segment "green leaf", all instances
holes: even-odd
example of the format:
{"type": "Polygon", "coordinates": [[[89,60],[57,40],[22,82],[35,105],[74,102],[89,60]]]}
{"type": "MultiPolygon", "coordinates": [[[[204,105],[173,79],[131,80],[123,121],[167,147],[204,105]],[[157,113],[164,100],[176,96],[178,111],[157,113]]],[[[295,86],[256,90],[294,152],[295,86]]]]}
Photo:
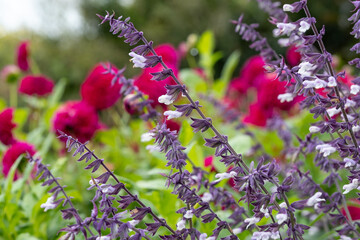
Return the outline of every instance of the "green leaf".
{"type": "Polygon", "coordinates": [[[28,109],[20,108],[16,108],[14,112],[14,117],[13,119],[14,121],[17,125],[17,129],[21,129],[22,127],[25,123],[27,119],[29,111],[28,109]]]}
{"type": "Polygon", "coordinates": [[[207,30],[201,35],[199,40],[197,44],[197,48],[198,48],[200,54],[209,55],[211,55],[214,50],[215,43],[213,31],[207,30]]]}
{"type": "Polygon", "coordinates": [[[191,127],[189,122],[187,121],[183,121],[180,130],[178,137],[179,140],[183,146],[188,146],[193,138],[194,137],[194,133],[192,127],[191,127]]]}
{"type": "Polygon", "coordinates": [[[252,140],[250,136],[244,134],[240,134],[236,136],[230,139],[229,138],[229,143],[234,149],[237,153],[243,154],[247,152],[251,149],[252,144],[252,140]]]}
{"type": "Polygon", "coordinates": [[[205,93],[207,89],[207,85],[204,79],[202,78],[191,69],[184,69],[180,71],[179,76],[183,83],[192,91],[198,93],[205,93]]]}
{"type": "Polygon", "coordinates": [[[225,93],[234,71],[239,61],[241,55],[239,51],[234,51],[228,58],[223,68],[221,73],[221,77],[215,81],[213,90],[215,91],[216,97],[223,97],[225,93]]]}
{"type": "Polygon", "coordinates": [[[40,238],[38,238],[29,234],[30,233],[23,233],[19,235],[18,235],[16,239],[17,240],[40,240],[40,238]]]}
{"type": "Polygon", "coordinates": [[[166,190],[165,183],[166,180],[164,179],[156,179],[152,180],[141,180],[136,182],[136,185],[138,188],[150,190],[166,190]]]}
{"type": "Polygon", "coordinates": [[[64,78],[61,78],[57,83],[54,88],[53,92],[49,98],[48,102],[49,106],[49,107],[53,107],[60,102],[60,100],[64,93],[67,82],[68,81],[64,78]]]}

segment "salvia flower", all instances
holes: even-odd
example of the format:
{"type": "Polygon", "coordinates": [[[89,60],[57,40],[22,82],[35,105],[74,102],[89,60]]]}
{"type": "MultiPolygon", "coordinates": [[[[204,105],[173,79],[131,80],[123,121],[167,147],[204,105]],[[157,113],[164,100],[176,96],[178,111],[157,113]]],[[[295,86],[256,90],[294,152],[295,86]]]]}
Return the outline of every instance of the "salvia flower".
{"type": "Polygon", "coordinates": [[[329,144],[321,144],[316,146],[316,150],[319,150],[320,153],[323,153],[324,157],[327,157],[328,156],[336,151],[336,148],[332,146],[329,144]]]}
{"type": "Polygon", "coordinates": [[[54,84],[53,80],[52,80],[47,77],[43,75],[28,75],[21,79],[21,80],[19,88],[19,93],[32,96],[34,95],[37,96],[45,96],[51,93],[53,89],[54,85],[54,84]]]}
{"type": "Polygon", "coordinates": [[[322,202],[326,200],[323,198],[319,198],[323,195],[322,194],[321,192],[316,192],[313,196],[308,199],[306,203],[307,206],[315,206],[313,205],[320,203],[318,202],[322,202]]]}
{"type": "Polygon", "coordinates": [[[129,55],[129,56],[133,57],[132,58],[130,61],[134,63],[134,67],[143,68],[145,68],[146,64],[146,58],[144,56],[137,54],[134,52],[130,52],[129,55]]]}
{"type": "Polygon", "coordinates": [[[21,70],[25,72],[29,70],[30,66],[29,65],[29,48],[28,50],[29,42],[27,41],[25,41],[20,43],[17,49],[16,61],[18,66],[21,70]]]}
{"type": "Polygon", "coordinates": [[[346,190],[342,193],[345,194],[346,194],[353,190],[358,188],[359,186],[359,180],[355,178],[354,178],[350,184],[347,184],[343,186],[343,190],[346,190]]]}
{"type": "MultiPolygon", "coordinates": [[[[113,82],[114,76],[108,71],[117,71],[117,69],[113,66],[106,70],[102,64],[96,64],[90,72],[83,83],[82,83],[80,92],[83,100],[93,107],[98,110],[102,110],[110,107],[114,105],[120,97],[120,90],[122,86],[118,81],[113,82]]],[[[121,75],[117,77],[121,79],[121,75]]]]}
{"type": "Polygon", "coordinates": [[[17,125],[11,121],[13,121],[13,117],[14,109],[12,108],[5,108],[0,114],[0,140],[3,144],[8,145],[14,144],[16,141],[13,135],[12,131],[16,126],[17,125]]]}

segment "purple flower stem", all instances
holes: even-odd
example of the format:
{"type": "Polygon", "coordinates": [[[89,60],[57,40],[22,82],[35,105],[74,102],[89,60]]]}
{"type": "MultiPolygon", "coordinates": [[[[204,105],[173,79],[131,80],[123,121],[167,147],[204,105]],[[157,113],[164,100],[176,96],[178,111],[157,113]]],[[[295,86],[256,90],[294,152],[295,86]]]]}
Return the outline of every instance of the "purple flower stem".
{"type": "MultiPolygon", "coordinates": [[[[331,76],[333,76],[337,82],[336,74],[331,64],[328,59],[326,59],[326,63],[327,67],[330,72],[331,76]]],[[[353,143],[358,151],[359,147],[353,131],[351,127],[348,128],[348,129],[352,139],[353,143]]],[[[320,51],[324,54],[326,51],[325,46],[321,38],[317,38],[317,41],[319,45],[320,49],[320,51]]],[[[350,126],[350,122],[349,121],[343,105],[340,105],[341,111],[348,126],[350,126]]],[[[303,8],[308,19],[312,17],[308,8],[307,4],[305,4],[304,8],[303,8]]],[[[314,22],[311,22],[311,28],[316,36],[320,35],[319,34],[314,22]]],[[[338,85],[336,86],[335,87],[335,92],[338,99],[340,101],[341,98],[339,89],[338,85]]]]}

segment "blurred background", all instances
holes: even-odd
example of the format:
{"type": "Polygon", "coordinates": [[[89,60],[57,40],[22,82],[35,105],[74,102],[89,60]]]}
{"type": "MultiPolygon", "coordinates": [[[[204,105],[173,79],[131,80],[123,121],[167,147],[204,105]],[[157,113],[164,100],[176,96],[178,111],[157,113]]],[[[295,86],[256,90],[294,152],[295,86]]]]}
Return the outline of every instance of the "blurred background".
{"type": "MultiPolygon", "coordinates": [[[[96,13],[105,14],[105,10],[115,11],[117,15],[130,16],[136,27],[144,32],[148,39],[153,40],[155,44],[170,43],[177,47],[183,42],[187,41],[190,34],[199,35],[208,29],[214,32],[216,43],[215,50],[222,51],[223,57],[215,67],[215,75],[232,51],[238,48],[241,52],[240,64],[244,62],[248,57],[257,53],[248,49],[248,44],[240,39],[234,32],[234,26],[230,23],[230,19],[237,19],[241,13],[245,13],[245,19],[247,23],[259,22],[260,26],[259,30],[266,36],[271,36],[272,26],[268,22],[268,16],[260,11],[257,6],[257,1],[243,0],[230,0],[226,1],[212,0],[118,0],[7,0],[0,0],[0,70],[4,65],[14,62],[16,46],[20,41],[29,40],[30,44],[31,56],[39,71],[55,80],[65,77],[68,81],[65,99],[77,99],[80,85],[90,69],[97,63],[109,61],[119,67],[128,66],[127,78],[137,73],[128,62],[129,46],[108,32],[108,26],[100,26],[96,13]]],[[[351,59],[348,49],[354,42],[353,38],[349,33],[351,29],[347,19],[350,15],[351,5],[348,1],[336,0],[325,0],[321,1],[309,1],[310,8],[317,21],[318,28],[326,24],[326,36],[325,41],[329,51],[338,54],[345,60],[351,59]]],[[[2,94],[7,94],[6,85],[0,89],[2,94]]],[[[286,50],[277,48],[282,55],[286,50]]],[[[188,65],[185,59],[181,65],[188,65]]],[[[272,40],[272,46],[278,45],[272,40]]],[[[300,15],[293,18],[303,17],[300,15]]]]}

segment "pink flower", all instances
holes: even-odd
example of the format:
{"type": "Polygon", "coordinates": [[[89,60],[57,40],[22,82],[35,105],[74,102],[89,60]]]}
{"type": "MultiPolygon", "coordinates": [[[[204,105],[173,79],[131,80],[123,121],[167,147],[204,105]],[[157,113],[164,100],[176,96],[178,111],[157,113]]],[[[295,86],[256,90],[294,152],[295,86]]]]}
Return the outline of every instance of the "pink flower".
{"type": "MultiPolygon", "coordinates": [[[[351,202],[353,202],[354,206],[350,205],[349,203],[348,208],[348,209],[350,213],[352,220],[360,220],[360,201],[356,199],[352,199],[351,202]]],[[[341,208],[341,214],[347,218],[346,212],[344,208],[341,208]]]]}
{"type": "Polygon", "coordinates": [[[8,145],[14,144],[16,141],[14,137],[13,138],[12,129],[16,128],[16,124],[12,122],[14,109],[12,108],[7,108],[1,112],[0,115],[0,140],[3,144],[8,145]]]}
{"type": "MultiPolygon", "coordinates": [[[[175,81],[170,77],[160,81],[151,80],[152,76],[150,73],[158,72],[163,70],[162,64],[158,64],[152,68],[146,68],[135,80],[134,85],[138,87],[140,91],[149,96],[149,100],[153,100],[152,107],[158,106],[162,106],[165,110],[166,109],[165,105],[158,102],[158,98],[166,93],[165,85],[176,85],[175,81]]],[[[161,56],[166,65],[174,71],[176,77],[178,73],[178,57],[175,48],[168,44],[163,44],[155,48],[156,53],[161,56]]]]}
{"type": "Polygon", "coordinates": [[[240,73],[240,78],[241,76],[242,81],[246,82],[248,86],[257,87],[262,84],[261,80],[265,74],[265,68],[264,70],[265,63],[262,58],[261,56],[254,56],[250,58],[249,58],[244,65],[240,73]]]}
{"type": "Polygon", "coordinates": [[[17,64],[22,71],[28,71],[29,69],[29,62],[28,57],[29,59],[29,54],[28,47],[29,43],[28,41],[24,41],[19,44],[17,51],[17,64]]]}
{"type": "Polygon", "coordinates": [[[253,103],[255,104],[250,105],[249,109],[250,109],[248,114],[244,117],[243,122],[246,123],[251,124],[256,126],[265,127],[267,119],[268,119],[273,116],[273,110],[264,108],[261,104],[257,103],[253,103]]]}
{"type": "Polygon", "coordinates": [[[297,50],[299,49],[295,46],[291,46],[287,49],[286,56],[286,60],[288,64],[292,67],[299,65],[301,60],[301,55],[297,50]]]}
{"type": "MultiPolygon", "coordinates": [[[[101,64],[97,64],[91,71],[81,86],[81,95],[83,100],[98,110],[106,109],[114,105],[119,98],[120,98],[120,94],[121,84],[117,82],[112,86],[111,83],[114,76],[111,73],[103,74],[106,70],[104,68],[101,64]]],[[[114,66],[112,70],[117,70],[114,66]]]]}
{"type": "Polygon", "coordinates": [[[214,164],[214,158],[213,156],[209,156],[205,158],[204,161],[204,167],[209,168],[210,168],[210,172],[217,172],[214,164]]]}
{"type": "Polygon", "coordinates": [[[81,142],[85,142],[91,139],[94,135],[95,131],[101,128],[101,124],[99,122],[98,116],[95,109],[90,105],[83,101],[68,101],[57,110],[54,115],[52,123],[53,125],[53,129],[56,133],[58,129],[59,130],[76,138],[81,142]]]}
{"type": "Polygon", "coordinates": [[[52,80],[48,78],[43,75],[28,75],[23,78],[20,83],[19,92],[22,93],[26,95],[31,95],[44,96],[49,94],[53,91],[54,84],[53,80],[52,80]]]}
{"type": "MultiPolygon", "coordinates": [[[[16,142],[15,144],[11,145],[11,147],[4,153],[2,161],[2,167],[3,167],[2,171],[5,176],[8,176],[10,169],[20,155],[28,153],[32,156],[36,153],[34,146],[29,144],[25,142],[16,142]]],[[[15,174],[14,179],[15,180],[19,178],[21,169],[18,169],[15,174]]]]}

